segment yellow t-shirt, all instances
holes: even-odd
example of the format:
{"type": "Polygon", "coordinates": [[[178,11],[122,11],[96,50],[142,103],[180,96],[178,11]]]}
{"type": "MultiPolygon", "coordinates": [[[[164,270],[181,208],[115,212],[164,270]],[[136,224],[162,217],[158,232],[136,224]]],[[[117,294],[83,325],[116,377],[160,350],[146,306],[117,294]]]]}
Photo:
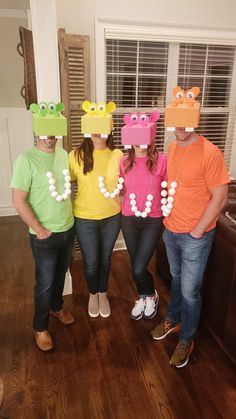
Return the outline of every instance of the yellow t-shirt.
{"type": "Polygon", "coordinates": [[[69,163],[72,181],[77,181],[78,188],[75,199],[73,212],[75,217],[86,219],[98,220],[118,214],[121,209],[121,207],[119,195],[114,198],[105,198],[98,186],[98,177],[103,176],[107,191],[112,192],[117,185],[120,172],[119,165],[122,155],[121,151],[117,149],[111,150],[107,148],[103,150],[93,150],[94,165],[93,170],[85,175],[83,173],[83,162],[78,163],[74,150],[69,153],[69,163]]]}

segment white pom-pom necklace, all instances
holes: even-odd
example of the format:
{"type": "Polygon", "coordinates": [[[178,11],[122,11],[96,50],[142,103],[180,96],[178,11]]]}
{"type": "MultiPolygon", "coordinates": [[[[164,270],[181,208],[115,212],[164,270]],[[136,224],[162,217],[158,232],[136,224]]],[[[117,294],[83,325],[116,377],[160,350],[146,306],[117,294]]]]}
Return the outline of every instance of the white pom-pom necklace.
{"type": "Polygon", "coordinates": [[[152,194],[148,194],[146,198],[145,207],[144,211],[140,211],[137,206],[136,198],[136,194],[134,193],[130,193],[129,196],[130,200],[130,204],[131,210],[137,218],[138,217],[146,218],[147,216],[151,211],[152,204],[153,198],[154,198],[152,194]]]}
{"type": "Polygon", "coordinates": [[[176,194],[176,190],[178,185],[176,181],[172,181],[170,184],[170,187],[167,192],[167,185],[168,187],[167,181],[162,181],[161,184],[162,188],[161,195],[162,196],[161,201],[162,206],[161,207],[162,212],[164,217],[165,217],[169,216],[173,208],[174,204],[174,195],[176,194]]]}
{"type": "Polygon", "coordinates": [[[115,188],[112,192],[108,192],[106,188],[104,176],[99,176],[98,179],[98,186],[101,192],[105,198],[110,198],[114,199],[118,194],[119,196],[120,191],[123,189],[124,179],[123,177],[119,177],[118,180],[117,186],[115,188]]]}
{"type": "Polygon", "coordinates": [[[69,170],[67,169],[65,169],[61,172],[63,173],[65,182],[64,185],[65,188],[63,193],[61,194],[58,193],[56,189],[56,181],[54,175],[52,171],[48,171],[46,174],[47,178],[48,178],[49,188],[50,193],[53,198],[58,202],[60,202],[64,200],[67,200],[68,198],[71,194],[71,178],[69,175],[69,170]]]}
{"type": "MultiPolygon", "coordinates": [[[[168,190],[167,189],[168,185],[167,181],[162,181],[161,184],[162,188],[163,188],[161,192],[161,205],[162,203],[161,209],[164,217],[168,217],[171,213],[173,209],[175,200],[174,196],[176,193],[178,185],[178,182],[177,182],[179,174],[181,171],[188,153],[191,148],[191,144],[199,137],[195,136],[189,144],[186,145],[190,146],[186,148],[184,154],[177,170],[176,176],[176,180],[171,181],[168,190]]],[[[173,159],[174,159],[174,151],[169,164],[170,165],[173,159]]],[[[175,151],[177,143],[175,145],[175,149],[173,150],[175,151]]]]}

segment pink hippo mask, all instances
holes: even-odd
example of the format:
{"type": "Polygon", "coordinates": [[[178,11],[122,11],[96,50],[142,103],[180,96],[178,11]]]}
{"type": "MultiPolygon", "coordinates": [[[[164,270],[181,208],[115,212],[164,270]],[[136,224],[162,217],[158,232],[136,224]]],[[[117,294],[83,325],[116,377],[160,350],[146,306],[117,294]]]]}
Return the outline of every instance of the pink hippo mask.
{"type": "Polygon", "coordinates": [[[122,143],[126,149],[130,148],[134,145],[138,145],[142,148],[146,148],[155,140],[156,132],[156,122],[160,117],[160,112],[154,111],[149,116],[144,113],[139,113],[125,114],[123,118],[125,125],[121,130],[121,137],[122,143]]]}

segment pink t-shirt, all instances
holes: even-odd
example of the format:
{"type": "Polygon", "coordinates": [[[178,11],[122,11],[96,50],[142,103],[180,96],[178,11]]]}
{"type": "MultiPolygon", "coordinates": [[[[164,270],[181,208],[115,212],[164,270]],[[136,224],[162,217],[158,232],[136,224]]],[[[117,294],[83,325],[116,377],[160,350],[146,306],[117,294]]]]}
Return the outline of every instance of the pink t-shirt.
{"type": "Polygon", "coordinates": [[[149,217],[158,218],[162,216],[161,205],[161,182],[166,179],[167,157],[166,155],[159,153],[157,159],[157,165],[153,174],[147,169],[146,163],[149,157],[136,157],[134,167],[127,173],[124,172],[124,162],[127,158],[127,156],[122,157],[120,164],[120,171],[121,175],[125,180],[122,205],[122,214],[126,216],[134,216],[134,214],[131,210],[129,194],[135,193],[136,197],[135,199],[137,203],[136,205],[139,211],[144,211],[148,193],[153,195],[151,211],[148,215],[149,217]]]}

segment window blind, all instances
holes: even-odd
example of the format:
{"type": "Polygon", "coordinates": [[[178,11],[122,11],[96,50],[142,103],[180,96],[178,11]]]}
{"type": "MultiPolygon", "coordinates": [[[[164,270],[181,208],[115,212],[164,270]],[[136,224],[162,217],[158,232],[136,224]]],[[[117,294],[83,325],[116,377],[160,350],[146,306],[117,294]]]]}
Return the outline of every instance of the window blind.
{"type": "Polygon", "coordinates": [[[201,90],[199,98],[201,105],[201,113],[200,126],[196,131],[203,135],[219,147],[225,155],[225,159],[228,167],[230,163],[236,118],[236,99],[235,90],[236,77],[235,46],[214,45],[191,43],[183,43],[119,39],[110,39],[107,34],[106,45],[106,90],[107,100],[114,100],[117,105],[117,110],[114,116],[114,137],[116,145],[121,148],[120,131],[123,124],[123,114],[135,111],[150,112],[157,108],[162,115],[157,124],[156,144],[161,152],[164,148],[164,142],[166,138],[163,121],[165,107],[172,95],[171,90],[177,84],[185,89],[195,86],[199,86],[201,90]]]}
{"type": "Polygon", "coordinates": [[[165,101],[167,77],[168,59],[168,43],[160,42],[118,40],[114,39],[107,39],[106,44],[106,60],[107,100],[112,100],[116,102],[117,106],[117,110],[114,116],[114,137],[116,146],[121,147],[120,138],[120,131],[123,124],[123,115],[130,112],[137,111],[151,112],[155,109],[162,110],[162,114],[158,124],[157,144],[159,149],[163,149],[164,139],[163,112],[165,101]]]}

